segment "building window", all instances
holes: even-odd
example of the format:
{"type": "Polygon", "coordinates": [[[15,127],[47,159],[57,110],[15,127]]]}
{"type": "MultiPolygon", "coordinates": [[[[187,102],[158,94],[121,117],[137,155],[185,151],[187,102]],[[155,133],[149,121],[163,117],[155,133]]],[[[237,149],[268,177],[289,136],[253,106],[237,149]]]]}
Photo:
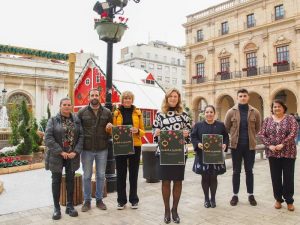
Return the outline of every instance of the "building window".
{"type": "Polygon", "coordinates": [[[248,15],[247,16],[247,28],[250,28],[255,26],[255,21],[254,14],[250,14],[248,15]]]}
{"type": "Polygon", "coordinates": [[[289,62],[289,51],[288,46],[280,46],[282,47],[277,47],[276,50],[277,58],[277,62],[289,62]]]}
{"type": "Polygon", "coordinates": [[[175,58],[171,58],[171,64],[174,65],[175,65],[175,58]]]}
{"type": "Polygon", "coordinates": [[[100,76],[98,74],[96,77],[96,83],[100,83],[100,76]]]}
{"type": "Polygon", "coordinates": [[[177,59],[177,65],[180,66],[180,59],[177,59]]]}
{"type": "Polygon", "coordinates": [[[130,67],[135,67],[135,63],[134,62],[130,62],[130,67]]]}
{"type": "Polygon", "coordinates": [[[165,77],[165,83],[168,83],[169,85],[170,81],[170,77],[165,77]]]}
{"type": "Polygon", "coordinates": [[[278,20],[284,18],[284,8],[282,3],[281,5],[275,6],[275,20],[278,20]]]}
{"type": "Polygon", "coordinates": [[[182,80],[182,84],[186,84],[186,80],[182,80]]]}
{"type": "Polygon", "coordinates": [[[147,129],[147,127],[152,127],[151,120],[151,112],[149,111],[143,111],[143,115],[144,125],[147,129]]]}
{"type": "Polygon", "coordinates": [[[143,70],[146,66],[146,63],[145,62],[141,62],[140,68],[141,67],[143,70]]]}
{"type": "Polygon", "coordinates": [[[172,67],[172,74],[176,75],[177,73],[177,68],[176,67],[172,67]]]}
{"type": "Polygon", "coordinates": [[[165,74],[169,75],[170,74],[170,70],[169,66],[165,66],[165,74]]]}
{"type": "Polygon", "coordinates": [[[201,29],[202,30],[197,30],[197,42],[203,41],[203,30],[201,29]]]}
{"type": "Polygon", "coordinates": [[[162,76],[157,76],[157,81],[161,81],[160,82],[162,81],[162,76]]]}
{"type": "Polygon", "coordinates": [[[173,78],[172,80],[172,84],[175,85],[177,85],[177,78],[173,78]]]}
{"type": "Polygon", "coordinates": [[[154,69],[154,65],[155,64],[151,63],[147,66],[149,66],[149,69],[154,69]]]}
{"type": "Polygon", "coordinates": [[[221,72],[229,72],[230,70],[230,64],[228,56],[227,58],[223,58],[220,60],[221,72]]]}
{"type": "Polygon", "coordinates": [[[90,85],[90,78],[87,78],[85,81],[85,85],[87,86],[90,85]]]}
{"type": "Polygon", "coordinates": [[[221,34],[223,35],[228,34],[229,30],[228,22],[226,21],[227,22],[223,22],[221,25],[221,34]]]}
{"type": "Polygon", "coordinates": [[[153,80],[146,80],[146,84],[150,84],[154,85],[155,83],[155,81],[153,80]]]}
{"type": "Polygon", "coordinates": [[[256,67],[257,65],[257,57],[255,52],[251,52],[253,53],[248,53],[246,54],[247,68],[256,67]]]}
{"type": "Polygon", "coordinates": [[[204,63],[197,63],[196,66],[196,76],[199,76],[204,77],[204,70],[205,72],[204,67],[204,63]]]}

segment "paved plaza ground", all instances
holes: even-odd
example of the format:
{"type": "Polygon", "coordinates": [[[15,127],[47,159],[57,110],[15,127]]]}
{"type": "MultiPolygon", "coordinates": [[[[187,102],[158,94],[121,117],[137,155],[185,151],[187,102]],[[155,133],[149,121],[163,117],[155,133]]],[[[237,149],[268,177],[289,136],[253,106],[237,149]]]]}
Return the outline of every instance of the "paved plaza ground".
{"type": "MultiPolygon", "coordinates": [[[[60,221],[52,221],[51,217],[53,209],[52,202],[50,184],[50,172],[43,170],[39,170],[6,175],[2,175],[0,178],[4,183],[6,191],[0,197],[0,225],[12,225],[16,224],[20,225],[31,224],[39,225],[46,224],[81,224],[86,225],[90,224],[129,225],[152,225],[163,224],[164,209],[161,194],[161,183],[146,183],[142,176],[142,166],[140,166],[139,185],[138,191],[140,199],[139,209],[135,210],[131,209],[129,205],[122,211],[117,210],[116,193],[111,193],[104,200],[109,209],[103,212],[95,207],[95,201],[93,204],[92,210],[86,213],[80,212],[80,206],[75,207],[79,210],[79,217],[75,218],[71,218],[63,213],[60,221]]],[[[231,177],[232,173],[231,160],[225,160],[228,168],[226,173],[218,178],[219,184],[217,192],[217,207],[214,209],[207,209],[203,207],[203,193],[201,187],[201,177],[193,173],[191,170],[194,158],[188,159],[183,187],[183,191],[179,205],[179,214],[181,218],[181,224],[194,225],[229,224],[233,225],[244,224],[272,224],[276,225],[293,224],[300,224],[300,178],[298,175],[300,172],[300,164],[299,160],[296,161],[295,182],[295,212],[288,212],[285,203],[282,209],[277,210],[273,207],[274,201],[272,191],[268,162],[267,160],[261,160],[257,154],[254,172],[255,174],[255,194],[258,204],[256,207],[250,206],[247,199],[244,173],[242,173],[241,182],[240,201],[237,207],[232,207],[229,203],[232,193],[231,177]]]]}

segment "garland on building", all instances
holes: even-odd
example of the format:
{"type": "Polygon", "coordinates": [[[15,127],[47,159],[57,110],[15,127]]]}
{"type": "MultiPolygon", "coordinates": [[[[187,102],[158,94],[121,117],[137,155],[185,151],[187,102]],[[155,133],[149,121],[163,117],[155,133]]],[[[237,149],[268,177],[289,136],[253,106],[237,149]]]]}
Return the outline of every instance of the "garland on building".
{"type": "Polygon", "coordinates": [[[69,57],[68,54],[61,53],[57,53],[48,51],[39,50],[27,48],[22,48],[13,46],[5,45],[0,45],[0,53],[10,54],[19,55],[23,55],[35,57],[45,58],[50,59],[54,59],[58,60],[67,61],[69,57]]]}

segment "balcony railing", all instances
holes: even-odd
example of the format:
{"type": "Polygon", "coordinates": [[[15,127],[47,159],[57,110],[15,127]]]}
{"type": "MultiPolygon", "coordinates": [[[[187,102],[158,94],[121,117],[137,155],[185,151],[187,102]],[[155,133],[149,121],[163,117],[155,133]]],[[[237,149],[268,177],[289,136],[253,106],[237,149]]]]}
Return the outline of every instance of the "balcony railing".
{"type": "Polygon", "coordinates": [[[279,20],[284,18],[284,14],[280,14],[282,15],[275,15],[275,20],[279,20]]]}
{"type": "Polygon", "coordinates": [[[218,81],[219,80],[226,80],[231,79],[231,75],[230,72],[226,71],[222,71],[224,72],[218,72],[216,77],[218,81]]]}
{"type": "Polygon", "coordinates": [[[267,74],[271,74],[271,66],[266,66],[262,67],[259,67],[258,71],[259,73],[259,75],[267,74]]]}
{"type": "Polygon", "coordinates": [[[273,66],[273,70],[271,66],[257,67],[244,68],[243,71],[238,71],[228,72],[230,71],[219,72],[216,74],[214,79],[208,79],[208,77],[204,77],[194,78],[191,79],[191,84],[197,84],[204,83],[210,81],[217,81],[234,79],[238,79],[242,78],[251,77],[259,75],[266,75],[274,73],[288,71],[297,69],[295,67],[295,66],[288,64],[284,64],[286,65],[281,65],[273,66]]]}
{"type": "Polygon", "coordinates": [[[289,71],[290,69],[290,64],[287,64],[283,65],[277,65],[276,67],[276,71],[279,72],[289,71]]]}
{"type": "Polygon", "coordinates": [[[257,67],[249,67],[248,69],[247,67],[246,75],[247,73],[247,77],[254,76],[258,75],[258,71],[257,67]]]}
{"type": "Polygon", "coordinates": [[[254,20],[253,22],[249,23],[251,22],[247,22],[247,28],[250,28],[255,27],[256,23],[254,20]]]}
{"type": "Polygon", "coordinates": [[[191,83],[194,84],[204,83],[204,82],[208,81],[207,77],[200,77],[196,78],[192,78],[191,83]]]}

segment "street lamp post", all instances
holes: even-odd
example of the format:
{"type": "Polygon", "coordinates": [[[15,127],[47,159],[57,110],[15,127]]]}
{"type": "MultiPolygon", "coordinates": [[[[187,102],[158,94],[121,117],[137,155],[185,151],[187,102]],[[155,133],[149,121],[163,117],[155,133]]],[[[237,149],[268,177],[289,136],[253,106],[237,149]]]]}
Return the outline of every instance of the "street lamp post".
{"type": "MultiPolygon", "coordinates": [[[[129,0],[106,0],[106,2],[96,2],[93,9],[96,12],[101,16],[101,20],[95,20],[95,28],[99,36],[99,39],[107,43],[107,51],[106,74],[106,101],[105,105],[108,109],[112,110],[112,93],[113,59],[113,44],[119,42],[127,27],[125,24],[119,23],[114,23],[113,20],[116,14],[123,14],[123,9],[127,4],[129,0]]],[[[107,192],[112,192],[116,191],[116,183],[115,164],[115,160],[113,155],[112,146],[112,142],[109,140],[106,172],[107,188],[107,192]]],[[[140,0],[132,0],[136,3],[140,3],[140,0]]]]}

